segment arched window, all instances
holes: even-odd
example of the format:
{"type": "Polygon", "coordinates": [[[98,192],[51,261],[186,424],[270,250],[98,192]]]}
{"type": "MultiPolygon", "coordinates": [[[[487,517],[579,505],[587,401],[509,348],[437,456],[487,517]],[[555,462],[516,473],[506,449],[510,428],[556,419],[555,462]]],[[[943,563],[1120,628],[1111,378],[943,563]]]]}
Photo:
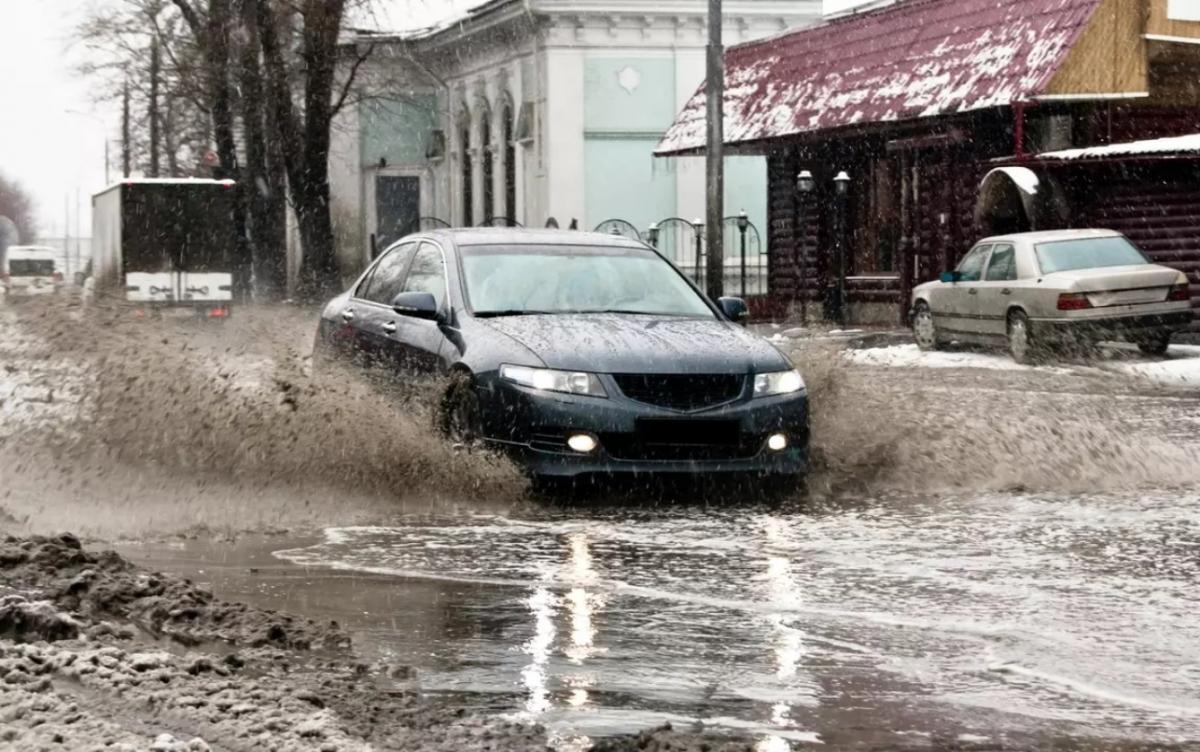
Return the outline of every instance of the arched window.
{"type": "Polygon", "coordinates": [[[492,138],[491,113],[485,112],[481,120],[481,146],[480,157],[482,161],[483,184],[482,188],[483,194],[483,221],[488,221],[494,217],[494,168],[495,156],[492,138]]]}
{"type": "Polygon", "coordinates": [[[461,176],[462,184],[461,188],[462,206],[462,225],[468,227],[474,225],[473,214],[473,163],[471,151],[471,138],[469,117],[465,116],[460,127],[461,161],[461,176]]]}
{"type": "Polygon", "coordinates": [[[504,182],[506,214],[511,219],[518,222],[522,220],[517,216],[516,195],[516,151],[514,141],[514,110],[511,99],[506,98],[503,109],[502,118],[502,144],[504,151],[504,182]]]}

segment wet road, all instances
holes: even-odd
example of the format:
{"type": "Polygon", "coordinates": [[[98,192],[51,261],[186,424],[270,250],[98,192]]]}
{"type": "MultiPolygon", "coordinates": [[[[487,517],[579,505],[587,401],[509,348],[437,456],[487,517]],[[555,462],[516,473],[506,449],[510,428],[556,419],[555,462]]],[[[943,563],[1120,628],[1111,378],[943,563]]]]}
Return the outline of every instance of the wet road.
{"type": "MultiPolygon", "coordinates": [[[[505,513],[401,515],[380,526],[328,528],[312,540],[246,540],[238,544],[194,543],[126,548],[134,560],[197,575],[223,594],[340,621],[355,629],[358,647],[372,660],[417,666],[419,688],[466,706],[545,723],[566,747],[586,745],[588,739],[674,721],[752,734],[770,752],[812,744],[921,746],[935,740],[977,744],[1035,745],[1077,738],[1117,743],[1196,742],[1200,735],[1200,487],[1168,463],[1161,467],[1158,488],[1125,489],[1108,440],[1073,435],[1070,424],[1053,440],[1073,459],[1093,442],[1092,493],[1057,491],[1044,467],[1028,474],[1029,485],[983,491],[839,493],[781,509],[746,506],[640,508],[634,504],[560,508],[522,504],[505,513]]],[[[1039,395],[1070,412],[1110,413],[1121,445],[1135,445],[1152,454],[1196,446],[1200,401],[1190,393],[1097,393],[1077,377],[963,368],[939,374],[932,402],[988,405],[993,423],[1039,395]]],[[[866,376],[903,383],[927,380],[918,370],[879,371],[866,376]]]]}

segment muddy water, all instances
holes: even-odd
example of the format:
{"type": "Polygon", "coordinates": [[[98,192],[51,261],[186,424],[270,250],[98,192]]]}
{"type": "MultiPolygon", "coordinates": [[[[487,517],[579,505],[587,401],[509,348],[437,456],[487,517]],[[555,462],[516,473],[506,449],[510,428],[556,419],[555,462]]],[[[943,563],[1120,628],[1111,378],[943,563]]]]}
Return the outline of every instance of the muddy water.
{"type": "Polygon", "coordinates": [[[1200,496],[1194,492],[1070,497],[1039,494],[988,494],[927,498],[895,497],[821,510],[755,510],[634,512],[627,508],[498,516],[412,517],[379,527],[331,528],[312,541],[245,544],[239,549],[201,545],[131,548],[136,560],[199,574],[223,591],[351,624],[360,650],[374,659],[418,666],[418,686],[465,704],[547,724],[563,738],[595,737],[654,725],[695,721],[756,735],[773,750],[808,741],[897,743],[917,737],[1011,740],[1077,736],[1146,741],[1200,740],[1200,559],[1200,496]]]}

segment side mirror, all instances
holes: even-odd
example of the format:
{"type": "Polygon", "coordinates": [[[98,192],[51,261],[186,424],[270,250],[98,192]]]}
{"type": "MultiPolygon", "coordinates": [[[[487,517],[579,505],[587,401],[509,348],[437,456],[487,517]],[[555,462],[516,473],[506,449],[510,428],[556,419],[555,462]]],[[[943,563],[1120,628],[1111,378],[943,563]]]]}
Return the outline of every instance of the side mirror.
{"type": "Polygon", "coordinates": [[[392,302],[393,310],[400,315],[427,320],[440,320],[440,311],[436,300],[432,294],[427,292],[405,292],[397,295],[392,302]]]}
{"type": "Polygon", "coordinates": [[[742,325],[746,324],[750,317],[750,313],[747,303],[743,299],[735,297],[723,297],[718,300],[718,305],[727,318],[734,322],[742,325]]]}
{"type": "Polygon", "coordinates": [[[955,284],[961,281],[961,274],[957,271],[950,271],[948,272],[943,272],[940,276],[940,282],[947,284],[955,284]]]}

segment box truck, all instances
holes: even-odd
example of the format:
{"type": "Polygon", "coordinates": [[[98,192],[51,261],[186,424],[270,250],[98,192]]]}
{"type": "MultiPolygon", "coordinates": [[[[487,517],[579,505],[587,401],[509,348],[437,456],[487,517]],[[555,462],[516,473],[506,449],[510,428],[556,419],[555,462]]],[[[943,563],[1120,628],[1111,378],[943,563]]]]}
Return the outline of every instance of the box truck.
{"type": "Polygon", "coordinates": [[[187,310],[208,318],[225,318],[230,315],[233,298],[233,262],[236,245],[233,182],[202,179],[127,179],[93,196],[93,250],[91,266],[85,282],[85,297],[106,297],[126,300],[140,311],[187,310]]]}

